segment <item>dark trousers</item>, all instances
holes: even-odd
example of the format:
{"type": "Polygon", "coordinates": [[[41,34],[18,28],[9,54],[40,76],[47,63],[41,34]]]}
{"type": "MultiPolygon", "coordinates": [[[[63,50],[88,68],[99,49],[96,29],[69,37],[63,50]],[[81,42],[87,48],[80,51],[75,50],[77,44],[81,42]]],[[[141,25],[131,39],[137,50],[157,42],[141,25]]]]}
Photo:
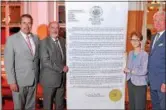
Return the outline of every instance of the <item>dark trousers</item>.
{"type": "Polygon", "coordinates": [[[146,108],[146,100],[147,88],[146,84],[145,86],[136,86],[132,84],[131,80],[128,81],[128,86],[129,100],[129,106],[130,110],[145,110],[146,108]]]}
{"type": "Polygon", "coordinates": [[[162,93],[161,90],[151,90],[151,95],[152,105],[152,109],[155,110],[166,110],[166,103],[165,105],[166,101],[165,103],[166,96],[166,93],[162,93]]]}
{"type": "Polygon", "coordinates": [[[64,76],[61,84],[60,87],[43,87],[44,98],[43,102],[44,108],[44,110],[53,110],[53,103],[55,103],[56,110],[64,110],[65,105],[64,107],[65,102],[64,104],[65,89],[65,85],[66,81],[65,82],[65,78],[64,76]]]}

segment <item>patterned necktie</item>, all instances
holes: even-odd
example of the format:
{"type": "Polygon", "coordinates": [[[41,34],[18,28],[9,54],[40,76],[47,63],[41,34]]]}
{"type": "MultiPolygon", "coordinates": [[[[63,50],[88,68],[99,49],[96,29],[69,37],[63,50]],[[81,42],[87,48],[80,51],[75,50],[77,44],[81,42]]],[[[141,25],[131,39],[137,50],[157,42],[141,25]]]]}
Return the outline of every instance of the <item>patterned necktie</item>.
{"type": "Polygon", "coordinates": [[[61,48],[60,47],[58,40],[55,40],[55,43],[56,47],[60,53],[61,58],[63,61],[63,53],[61,48]]]}
{"type": "Polygon", "coordinates": [[[151,48],[154,48],[154,46],[159,39],[160,34],[158,32],[155,37],[155,39],[153,43],[153,47],[151,48]]]}
{"type": "Polygon", "coordinates": [[[29,48],[32,55],[33,55],[32,45],[31,45],[30,41],[30,37],[29,36],[25,37],[27,38],[27,44],[29,48]]]}

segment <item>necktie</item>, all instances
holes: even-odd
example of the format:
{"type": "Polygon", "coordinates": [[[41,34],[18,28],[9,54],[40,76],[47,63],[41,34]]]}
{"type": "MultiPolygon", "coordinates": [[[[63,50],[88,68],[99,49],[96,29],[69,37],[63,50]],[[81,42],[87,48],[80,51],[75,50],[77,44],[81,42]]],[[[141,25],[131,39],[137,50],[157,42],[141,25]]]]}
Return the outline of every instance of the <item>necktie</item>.
{"type": "Polygon", "coordinates": [[[151,48],[154,48],[154,46],[159,39],[160,34],[158,32],[155,37],[155,39],[153,43],[153,47],[151,48]]]}
{"type": "Polygon", "coordinates": [[[29,36],[25,37],[27,38],[27,44],[29,48],[32,55],[33,55],[32,45],[31,45],[30,41],[30,37],[29,36]]]}
{"type": "Polygon", "coordinates": [[[58,41],[59,40],[55,40],[56,50],[57,48],[58,52],[60,52],[61,59],[63,60],[63,53],[58,41]]]}

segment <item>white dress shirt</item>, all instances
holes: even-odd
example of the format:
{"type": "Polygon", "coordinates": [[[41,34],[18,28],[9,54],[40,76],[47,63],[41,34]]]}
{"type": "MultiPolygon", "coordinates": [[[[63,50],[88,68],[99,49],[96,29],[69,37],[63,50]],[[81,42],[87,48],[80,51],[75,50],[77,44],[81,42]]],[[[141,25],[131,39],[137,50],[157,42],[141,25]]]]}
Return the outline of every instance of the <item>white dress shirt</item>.
{"type": "MultiPolygon", "coordinates": [[[[31,34],[28,35],[29,37],[32,48],[33,55],[35,55],[35,44],[31,34]]],[[[26,34],[21,31],[20,31],[26,42],[28,43],[27,38],[26,39],[27,35],[26,34]]],[[[28,46],[28,48],[29,48],[29,47],[28,46]]]]}

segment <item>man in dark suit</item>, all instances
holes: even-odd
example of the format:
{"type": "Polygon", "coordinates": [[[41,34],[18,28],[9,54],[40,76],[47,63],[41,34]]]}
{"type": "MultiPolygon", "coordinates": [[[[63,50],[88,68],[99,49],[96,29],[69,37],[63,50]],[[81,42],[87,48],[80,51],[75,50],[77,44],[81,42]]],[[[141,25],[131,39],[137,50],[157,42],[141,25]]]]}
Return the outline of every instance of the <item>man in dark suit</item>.
{"type": "Polygon", "coordinates": [[[148,70],[148,76],[150,85],[151,93],[152,104],[152,108],[158,110],[165,110],[166,108],[165,100],[166,96],[166,35],[165,26],[166,24],[165,13],[164,11],[160,11],[156,13],[155,13],[153,17],[154,22],[154,26],[157,31],[157,34],[152,38],[151,49],[149,57],[148,70]]]}
{"type": "Polygon", "coordinates": [[[49,25],[48,29],[49,31],[49,36],[40,42],[40,51],[41,69],[40,78],[40,82],[43,87],[44,99],[44,109],[47,110],[51,110],[52,108],[53,102],[55,98],[55,100],[56,110],[63,110],[64,108],[64,100],[65,86],[64,88],[66,78],[65,74],[68,70],[68,68],[66,65],[66,58],[65,41],[63,37],[58,36],[59,28],[59,24],[56,22],[51,22],[49,25]]]}

